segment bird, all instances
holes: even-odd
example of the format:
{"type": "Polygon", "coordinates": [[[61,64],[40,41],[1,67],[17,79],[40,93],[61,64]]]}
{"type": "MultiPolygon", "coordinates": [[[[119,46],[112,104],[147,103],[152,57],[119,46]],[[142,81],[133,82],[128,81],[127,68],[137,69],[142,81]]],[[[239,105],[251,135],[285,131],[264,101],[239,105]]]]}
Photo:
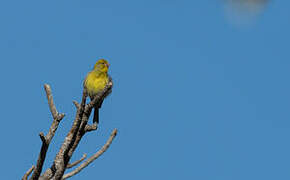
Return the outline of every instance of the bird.
{"type": "MultiPolygon", "coordinates": [[[[109,76],[108,71],[110,65],[107,60],[103,59],[99,59],[95,64],[93,70],[88,73],[84,81],[84,88],[86,89],[87,93],[91,100],[92,101],[96,95],[104,90],[109,81],[111,81],[111,77],[109,76]]],[[[111,92],[111,88],[104,96],[104,97],[98,105],[100,105],[98,107],[94,107],[94,112],[93,123],[95,123],[99,124],[99,108],[100,108],[105,97],[107,97],[111,92]]]]}

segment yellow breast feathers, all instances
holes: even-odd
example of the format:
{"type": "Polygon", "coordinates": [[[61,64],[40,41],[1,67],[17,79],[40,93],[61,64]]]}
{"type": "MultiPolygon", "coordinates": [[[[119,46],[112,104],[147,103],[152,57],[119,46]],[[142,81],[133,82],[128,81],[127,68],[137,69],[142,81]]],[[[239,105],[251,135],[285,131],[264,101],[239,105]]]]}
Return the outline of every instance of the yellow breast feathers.
{"type": "Polygon", "coordinates": [[[84,83],[84,87],[85,87],[91,99],[98,93],[104,89],[109,80],[109,77],[107,73],[108,71],[109,64],[106,60],[102,59],[101,59],[95,64],[94,68],[87,76],[84,83]]]}

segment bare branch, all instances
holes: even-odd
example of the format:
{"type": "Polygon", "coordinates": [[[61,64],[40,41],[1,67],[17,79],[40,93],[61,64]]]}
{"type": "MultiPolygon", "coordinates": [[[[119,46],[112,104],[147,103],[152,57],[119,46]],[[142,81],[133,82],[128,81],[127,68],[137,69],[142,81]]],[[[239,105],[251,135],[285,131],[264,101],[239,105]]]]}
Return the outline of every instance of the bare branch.
{"type": "Polygon", "coordinates": [[[80,107],[79,103],[77,101],[73,101],[73,103],[77,109],[80,107]]]}
{"type": "Polygon", "coordinates": [[[64,113],[60,113],[59,115],[58,113],[58,121],[60,121],[64,118],[65,114],[64,113]]]}
{"type": "Polygon", "coordinates": [[[55,158],[53,165],[45,172],[43,176],[49,178],[54,177],[51,179],[61,179],[68,163],[71,157],[70,158],[67,154],[72,146],[73,146],[77,133],[78,133],[85,107],[86,103],[87,93],[85,89],[84,88],[81,104],[77,111],[76,116],[71,129],[65,139],[58,153],[55,158]],[[55,171],[52,170],[55,169],[55,171]]]}
{"type": "Polygon", "coordinates": [[[87,124],[85,128],[85,132],[89,132],[92,131],[97,130],[98,126],[97,122],[95,122],[91,125],[89,125],[87,124]]]}
{"type": "Polygon", "coordinates": [[[31,174],[35,167],[34,164],[24,175],[22,178],[22,180],[27,180],[28,176],[31,174]]]}
{"type": "Polygon", "coordinates": [[[54,104],[52,95],[50,86],[47,84],[44,85],[44,86],[46,93],[47,97],[50,110],[54,119],[56,119],[58,115],[58,113],[54,104]]]}
{"type": "Polygon", "coordinates": [[[53,121],[50,127],[48,134],[45,137],[42,131],[39,135],[42,141],[42,145],[37,162],[37,164],[30,180],[37,180],[39,177],[42,171],[42,169],[46,156],[47,151],[50,143],[57,129],[60,122],[63,118],[66,115],[62,114],[59,114],[57,111],[55,106],[53,102],[53,98],[50,86],[47,84],[44,85],[44,86],[47,97],[48,103],[51,113],[53,117],[53,121]]]}
{"type": "Polygon", "coordinates": [[[43,132],[40,132],[39,135],[41,139],[43,144],[47,144],[47,142],[43,132]]]}
{"type": "MultiPolygon", "coordinates": [[[[90,125],[87,124],[91,113],[93,108],[100,108],[102,103],[105,98],[112,90],[113,83],[111,77],[104,90],[98,94],[96,96],[90,103],[86,104],[87,92],[84,88],[82,99],[79,105],[77,101],[72,101],[77,109],[77,112],[72,126],[56,156],[54,161],[51,167],[47,169],[41,177],[42,179],[46,179],[59,180],[63,178],[63,175],[66,169],[75,166],[83,160],[83,157],[81,160],[77,161],[72,164],[68,164],[71,158],[73,153],[77,147],[84,134],[87,132],[92,131],[97,129],[98,125],[97,123],[90,125]]],[[[48,101],[52,104],[51,108],[52,113],[57,112],[53,104],[53,101],[48,101]]],[[[104,152],[105,152],[108,147],[107,147],[96,157],[95,159],[99,156],[104,152]]],[[[85,167],[92,162],[92,159],[85,167]]],[[[117,129],[116,131],[114,136],[116,136],[117,129]]],[[[50,90],[48,85],[48,92],[50,90]]],[[[112,143],[110,142],[108,146],[112,143]]],[[[54,119],[57,120],[58,118],[54,119]]]]}
{"type": "Polygon", "coordinates": [[[78,145],[82,137],[85,133],[85,128],[89,117],[93,107],[99,107],[99,103],[104,99],[104,97],[110,93],[113,85],[111,78],[110,80],[102,92],[100,92],[87,106],[86,103],[87,91],[84,89],[82,101],[80,107],[78,108],[77,115],[74,122],[73,126],[70,131],[66,137],[64,142],[55,159],[53,166],[50,168],[51,170],[47,170],[45,174],[47,175],[52,172],[51,169],[54,168],[57,170],[51,175],[53,176],[48,175],[53,179],[57,180],[61,179],[63,175],[67,165],[74,151],[78,145]]]}
{"type": "Polygon", "coordinates": [[[83,154],[82,158],[72,163],[68,164],[66,168],[68,169],[74,167],[75,166],[84,160],[87,156],[87,154],[83,154]]]}
{"type": "Polygon", "coordinates": [[[71,172],[64,175],[62,179],[63,179],[63,180],[71,177],[75,175],[80,172],[80,171],[86,167],[100,156],[108,149],[114,139],[117,134],[117,129],[114,129],[106,143],[100,150],[87,160],[74,170],[71,172]]]}
{"type": "Polygon", "coordinates": [[[88,121],[89,117],[91,113],[91,111],[88,112],[83,114],[85,115],[83,116],[79,131],[78,132],[76,137],[74,143],[70,149],[68,153],[68,157],[71,157],[73,153],[77,147],[82,138],[85,133],[84,128],[88,121]]]}

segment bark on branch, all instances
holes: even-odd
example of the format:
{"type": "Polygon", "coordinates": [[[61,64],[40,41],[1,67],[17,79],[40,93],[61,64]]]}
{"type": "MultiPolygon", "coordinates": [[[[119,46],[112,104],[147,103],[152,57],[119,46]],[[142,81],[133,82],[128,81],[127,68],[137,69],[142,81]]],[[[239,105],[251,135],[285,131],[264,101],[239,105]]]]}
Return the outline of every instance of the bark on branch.
{"type": "Polygon", "coordinates": [[[87,156],[85,153],[82,158],[74,162],[67,165],[67,169],[71,168],[75,166],[84,160],[87,156]]]}

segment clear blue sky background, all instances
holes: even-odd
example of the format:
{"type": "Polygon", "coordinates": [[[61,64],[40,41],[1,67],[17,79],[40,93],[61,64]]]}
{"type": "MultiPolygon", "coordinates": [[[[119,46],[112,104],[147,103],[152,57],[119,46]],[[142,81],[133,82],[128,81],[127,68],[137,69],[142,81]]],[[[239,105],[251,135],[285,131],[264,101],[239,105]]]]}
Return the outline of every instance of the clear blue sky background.
{"type": "Polygon", "coordinates": [[[72,100],[80,100],[82,88],[82,80],[98,58],[107,58],[111,64],[110,72],[115,82],[113,93],[105,102],[101,111],[101,122],[99,131],[86,135],[72,160],[80,158],[83,153],[93,154],[103,145],[114,128],[118,128],[119,133],[109,150],[80,174],[71,179],[81,179],[174,180],[178,179],[191,180],[290,180],[290,87],[289,82],[290,54],[289,50],[290,14],[288,1],[270,1],[248,25],[235,25],[225,10],[225,3],[220,0],[212,1],[202,0],[162,1],[152,0],[142,1],[124,0],[120,1],[30,0],[26,1],[14,0],[0,1],[0,75],[2,87],[0,96],[1,102],[1,154],[1,179],[19,179],[36,162],[41,143],[37,133],[42,131],[46,133],[51,122],[51,118],[43,88],[43,83],[50,83],[58,110],[67,114],[57,132],[49,151],[45,167],[50,165],[72,122],[75,112],[72,100]]]}

